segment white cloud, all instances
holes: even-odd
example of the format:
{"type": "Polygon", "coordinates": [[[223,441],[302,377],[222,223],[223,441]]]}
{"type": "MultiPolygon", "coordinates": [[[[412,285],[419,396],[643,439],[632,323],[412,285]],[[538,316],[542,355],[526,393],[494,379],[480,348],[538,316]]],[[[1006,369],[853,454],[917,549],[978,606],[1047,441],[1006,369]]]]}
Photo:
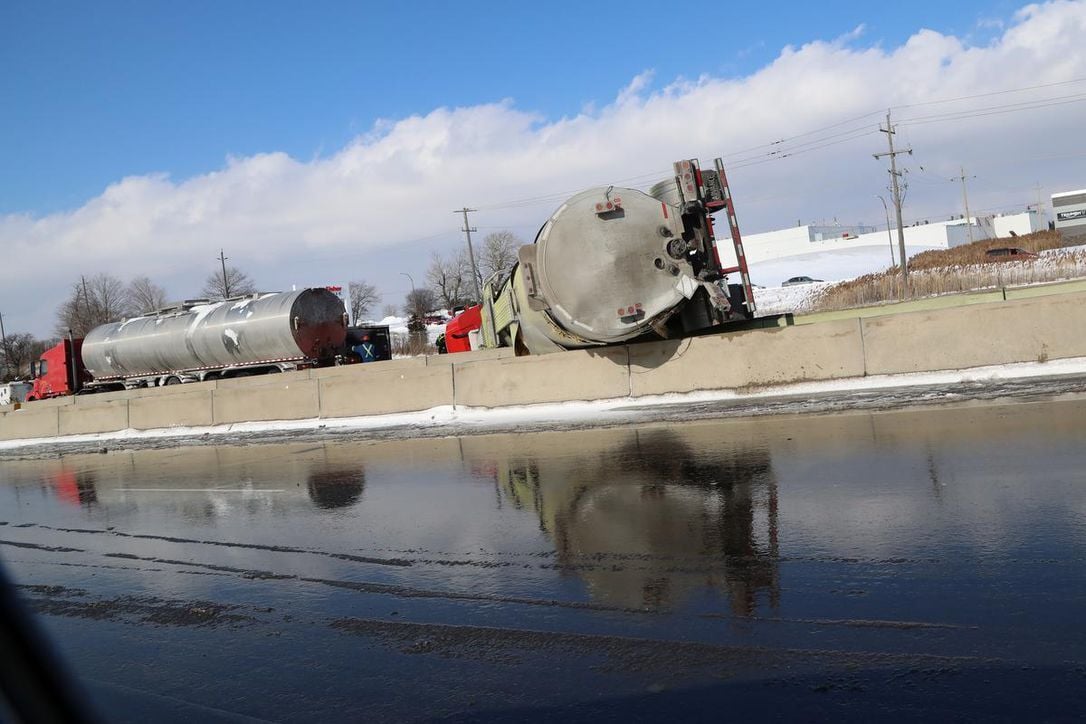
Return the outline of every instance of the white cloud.
{"type": "MultiPolygon", "coordinates": [[[[922,28],[899,47],[881,48],[860,26],[834,40],[785,48],[773,62],[747,77],[679,79],[653,90],[651,70],[637,76],[608,103],[604,98],[575,116],[556,119],[517,107],[513,100],[460,108],[438,108],[426,114],[382,121],[328,157],[300,161],[280,152],[228,159],[220,170],[186,180],[164,174],[123,178],[78,209],[41,217],[25,214],[0,217],[0,245],[7,261],[0,269],[0,307],[17,328],[44,334],[50,330],[55,307],[78,274],[109,270],[122,277],[145,273],[165,284],[174,297],[191,296],[199,289],[220,248],[267,288],[368,278],[398,302],[403,270],[420,277],[430,250],[459,242],[458,220],[450,211],[466,204],[481,209],[472,220],[482,228],[512,227],[529,237],[567,191],[633,178],[642,187],[677,158],[696,156],[703,160],[843,121],[866,111],[1086,77],[1086,3],[1060,1],[1021,8],[996,38],[982,46],[922,28]],[[500,203],[546,196],[536,204],[500,203]]],[[[957,213],[961,187],[942,181],[964,164],[977,178],[970,189],[971,205],[982,208],[1034,202],[1039,181],[1045,193],[1086,184],[1077,159],[1029,160],[1085,150],[1080,128],[1086,127],[1086,102],[900,129],[899,143],[911,145],[930,174],[912,173],[906,215],[918,219],[957,213]]],[[[777,162],[737,168],[730,174],[741,224],[750,233],[823,218],[878,223],[883,211],[873,196],[885,188],[885,168],[870,155],[885,148],[884,135],[876,133],[777,162]]],[[[1085,91],[1083,85],[1071,84],[1031,92],[900,109],[898,119],[1085,91]]],[[[880,119],[874,115],[865,121],[872,132],[880,119]]]]}

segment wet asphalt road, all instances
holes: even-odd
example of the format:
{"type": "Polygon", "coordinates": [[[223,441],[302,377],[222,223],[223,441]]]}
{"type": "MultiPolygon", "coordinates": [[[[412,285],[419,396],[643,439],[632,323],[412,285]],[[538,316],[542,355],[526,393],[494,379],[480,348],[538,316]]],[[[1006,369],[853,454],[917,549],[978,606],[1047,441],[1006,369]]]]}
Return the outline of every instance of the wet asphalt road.
{"type": "Polygon", "coordinates": [[[729,717],[799,719],[1082,719],[1086,693],[1086,399],[1066,391],[1003,403],[990,401],[905,411],[876,410],[683,421],[679,412],[653,422],[598,430],[393,440],[325,439],[6,456],[0,463],[0,557],[107,719],[120,721],[345,720],[716,720],[729,717]]]}

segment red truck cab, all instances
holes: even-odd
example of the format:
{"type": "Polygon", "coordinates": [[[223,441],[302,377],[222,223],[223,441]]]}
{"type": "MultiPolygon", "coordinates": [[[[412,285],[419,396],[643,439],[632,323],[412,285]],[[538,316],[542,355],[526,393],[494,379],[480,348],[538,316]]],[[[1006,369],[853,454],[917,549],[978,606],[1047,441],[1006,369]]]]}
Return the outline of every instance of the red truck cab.
{"type": "Polygon", "coordinates": [[[79,391],[85,382],[89,381],[89,377],[82,365],[81,358],[82,339],[71,340],[65,339],[53,347],[43,352],[37,361],[32,362],[33,385],[26,399],[31,401],[73,394],[79,391]]]}
{"type": "Polygon", "coordinates": [[[469,336],[470,332],[481,328],[481,304],[467,308],[461,313],[448,322],[446,326],[445,338],[446,348],[448,353],[471,351],[469,336]]]}

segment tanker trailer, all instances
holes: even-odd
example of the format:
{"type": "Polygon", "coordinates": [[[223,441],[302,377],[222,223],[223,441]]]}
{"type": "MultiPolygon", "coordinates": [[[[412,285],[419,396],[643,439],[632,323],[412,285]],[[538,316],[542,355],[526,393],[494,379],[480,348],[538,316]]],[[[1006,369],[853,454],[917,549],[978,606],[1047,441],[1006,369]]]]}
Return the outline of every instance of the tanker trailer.
{"type": "Polygon", "coordinates": [[[328,289],[310,288],[297,291],[258,294],[212,303],[201,300],[175,305],[152,314],[96,327],[85,336],[81,349],[82,364],[93,379],[90,385],[123,383],[127,386],[153,386],[279,371],[329,364],[343,351],[348,317],[341,299],[328,289]]]}
{"type": "Polygon", "coordinates": [[[637,339],[681,337],[751,317],[756,309],[723,165],[717,158],[714,170],[702,170],[694,159],[674,163],[675,178],[657,184],[648,192],[611,186],[588,189],[570,198],[544,223],[533,244],[520,248],[517,262],[504,279],[490,279],[483,293],[482,334],[484,347],[511,346],[520,354],[535,354],[620,343],[637,339]],[[738,264],[730,269],[722,266],[710,214],[726,210],[738,264]],[[728,285],[727,274],[739,272],[743,283],[728,285]]]}

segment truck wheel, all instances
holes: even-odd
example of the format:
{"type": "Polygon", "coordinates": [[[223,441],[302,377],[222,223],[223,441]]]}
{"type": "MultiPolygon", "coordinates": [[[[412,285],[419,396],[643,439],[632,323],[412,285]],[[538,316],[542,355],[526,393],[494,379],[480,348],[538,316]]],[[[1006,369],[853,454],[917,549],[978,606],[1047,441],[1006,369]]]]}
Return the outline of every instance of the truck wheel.
{"type": "Polygon", "coordinates": [[[176,376],[170,376],[165,380],[165,385],[172,385],[183,384],[180,378],[176,376]]]}

